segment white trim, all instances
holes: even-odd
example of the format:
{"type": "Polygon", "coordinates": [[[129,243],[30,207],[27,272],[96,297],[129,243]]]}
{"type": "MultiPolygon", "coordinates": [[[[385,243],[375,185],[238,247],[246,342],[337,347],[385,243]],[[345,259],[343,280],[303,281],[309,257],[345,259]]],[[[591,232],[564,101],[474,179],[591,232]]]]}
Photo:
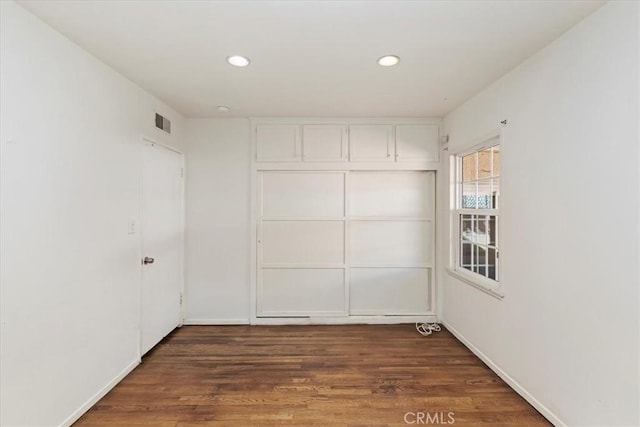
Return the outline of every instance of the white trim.
{"type": "Polygon", "coordinates": [[[372,118],[350,117],[327,118],[309,117],[263,117],[255,116],[248,119],[255,124],[272,124],[295,125],[310,125],[319,124],[342,125],[348,125],[352,124],[356,125],[365,124],[389,124],[393,125],[400,124],[431,124],[442,125],[442,119],[438,118],[372,118]]]}
{"type": "Polygon", "coordinates": [[[429,322],[436,322],[436,317],[434,313],[416,316],[406,315],[382,316],[361,316],[327,317],[295,317],[285,318],[281,317],[271,318],[258,318],[251,324],[260,325],[322,325],[345,324],[405,324],[429,322]]]}
{"type": "Polygon", "coordinates": [[[262,318],[272,317],[281,318],[298,318],[307,317],[311,318],[316,317],[329,317],[336,318],[345,316],[349,316],[348,315],[346,308],[343,310],[303,310],[299,311],[291,310],[286,310],[282,311],[278,310],[261,310],[258,316],[262,318]]]}
{"type": "Polygon", "coordinates": [[[184,319],[186,315],[186,230],[186,169],[186,156],[182,153],[180,153],[181,157],[181,263],[180,267],[181,271],[181,275],[180,308],[180,322],[177,326],[180,327],[184,324],[184,319]]]}
{"type": "Polygon", "coordinates": [[[432,316],[433,312],[429,309],[424,311],[413,311],[405,310],[404,312],[400,312],[396,309],[392,307],[387,308],[365,309],[350,309],[350,316],[383,316],[392,317],[385,314],[387,313],[395,311],[399,313],[392,316],[432,316]]]}
{"type": "Polygon", "coordinates": [[[248,325],[251,323],[249,318],[185,318],[183,322],[184,325],[248,325]]]}
{"type": "Polygon", "coordinates": [[[257,317],[257,306],[258,300],[257,289],[258,273],[257,275],[258,237],[258,202],[261,195],[261,190],[258,184],[258,179],[259,173],[256,169],[255,155],[256,149],[255,132],[252,131],[252,145],[251,149],[252,157],[252,166],[250,172],[250,234],[249,238],[250,256],[250,264],[249,303],[250,323],[254,324],[257,317]]]}
{"type": "Polygon", "coordinates": [[[306,217],[299,216],[301,217],[262,217],[262,222],[270,222],[283,221],[287,222],[296,221],[328,221],[341,222],[345,220],[345,217],[314,217],[310,216],[306,217]]]}
{"type": "Polygon", "coordinates": [[[143,208],[144,189],[143,186],[144,162],[144,150],[146,145],[158,146],[180,156],[181,172],[181,197],[180,206],[181,222],[180,220],[181,233],[180,280],[180,312],[177,327],[181,327],[184,323],[184,317],[186,313],[185,305],[186,281],[186,187],[186,161],[184,153],[180,150],[165,144],[159,143],[154,139],[143,134],[141,137],[142,143],[140,146],[139,156],[138,199],[138,230],[140,280],[138,290],[138,307],[140,307],[138,316],[139,320],[138,325],[138,345],[137,354],[142,358],[142,318],[143,314],[142,305],[142,289],[144,285],[144,269],[141,262],[145,255],[143,228],[144,215],[143,208]]]}
{"type": "Polygon", "coordinates": [[[490,295],[500,300],[504,298],[504,294],[500,288],[486,284],[481,280],[481,276],[471,273],[468,275],[459,271],[454,270],[450,268],[447,268],[446,271],[449,275],[490,295]]]}
{"type": "Polygon", "coordinates": [[[339,172],[347,170],[350,171],[387,171],[408,172],[413,171],[417,172],[430,171],[437,171],[440,167],[439,161],[406,160],[402,160],[397,162],[391,162],[381,161],[377,162],[373,161],[341,162],[321,162],[279,161],[273,161],[269,162],[265,161],[255,162],[258,166],[256,169],[263,171],[298,171],[339,172]]]}
{"type": "Polygon", "coordinates": [[[502,283],[502,261],[497,262],[496,271],[498,280],[493,280],[472,272],[468,272],[460,266],[461,243],[460,238],[460,215],[475,215],[496,216],[498,222],[497,241],[494,248],[498,254],[502,248],[502,234],[500,230],[502,222],[499,208],[493,209],[464,209],[459,207],[461,196],[459,192],[458,183],[462,181],[462,157],[497,145],[502,152],[503,138],[503,128],[496,128],[491,131],[481,138],[477,139],[469,146],[464,149],[454,151],[449,153],[449,228],[449,254],[449,263],[445,269],[446,273],[473,287],[499,299],[504,298],[502,283]]]}
{"type": "Polygon", "coordinates": [[[514,390],[556,427],[566,427],[567,425],[553,412],[527,391],[525,387],[520,384],[514,379],[467,339],[458,331],[445,320],[441,320],[446,329],[450,332],[463,344],[514,390]]]}
{"type": "Polygon", "coordinates": [[[73,424],[111,390],[140,364],[142,360],[138,359],[129,364],[127,367],[118,374],[102,388],[76,410],[66,419],[60,424],[60,427],[69,427],[73,424]]]}
{"type": "Polygon", "coordinates": [[[351,293],[351,269],[347,267],[350,265],[350,234],[351,230],[350,209],[350,204],[351,198],[349,197],[351,173],[347,172],[344,172],[343,179],[343,212],[344,216],[343,229],[343,260],[344,268],[343,272],[344,294],[344,309],[346,317],[350,315],[351,293]]]}
{"type": "Polygon", "coordinates": [[[470,145],[465,145],[465,148],[449,152],[449,155],[456,156],[462,156],[473,153],[492,146],[502,144],[502,134],[503,128],[501,127],[492,130],[480,138],[473,140],[470,145]],[[498,138],[498,143],[493,143],[492,141],[498,138]]]}
{"type": "Polygon", "coordinates": [[[157,142],[157,140],[151,137],[145,136],[147,135],[142,135],[141,139],[145,142],[160,146],[166,149],[174,152],[178,154],[183,155],[183,152],[176,148],[164,143],[157,142]]]}

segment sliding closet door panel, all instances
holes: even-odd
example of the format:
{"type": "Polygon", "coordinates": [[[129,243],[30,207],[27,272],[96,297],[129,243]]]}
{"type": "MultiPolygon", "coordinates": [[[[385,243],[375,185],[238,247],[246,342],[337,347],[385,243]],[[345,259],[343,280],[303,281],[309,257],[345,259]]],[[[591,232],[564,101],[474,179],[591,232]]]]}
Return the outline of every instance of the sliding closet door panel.
{"type": "Polygon", "coordinates": [[[281,266],[325,266],[329,265],[340,266],[344,265],[344,221],[264,221],[262,233],[262,265],[274,264],[281,266]]]}
{"type": "Polygon", "coordinates": [[[305,218],[332,217],[342,218],[344,214],[344,173],[299,173],[273,172],[263,174],[262,183],[262,217],[267,218],[305,218]]]}
{"type": "Polygon", "coordinates": [[[430,269],[414,268],[352,268],[350,272],[350,314],[356,315],[403,314],[422,314],[430,310],[430,269]]]}
{"type": "Polygon", "coordinates": [[[263,270],[261,287],[258,292],[261,293],[259,314],[264,315],[294,316],[299,315],[345,315],[347,310],[345,303],[345,285],[343,269],[273,269],[269,268],[263,270]]]}
{"type": "Polygon", "coordinates": [[[429,267],[432,263],[433,230],[430,221],[352,221],[350,227],[350,266],[363,267],[383,266],[394,267],[429,267]]]}
{"type": "Polygon", "coordinates": [[[349,209],[351,217],[403,217],[432,218],[434,211],[434,175],[430,173],[363,172],[350,175],[349,196],[349,209]]]}

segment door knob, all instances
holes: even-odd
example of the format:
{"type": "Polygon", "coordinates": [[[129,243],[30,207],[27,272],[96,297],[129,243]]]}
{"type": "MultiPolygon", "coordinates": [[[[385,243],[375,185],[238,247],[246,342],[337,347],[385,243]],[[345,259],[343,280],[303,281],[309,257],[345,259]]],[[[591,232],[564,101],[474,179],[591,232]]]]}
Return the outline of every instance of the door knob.
{"type": "Polygon", "coordinates": [[[145,257],[143,260],[143,264],[145,264],[145,265],[154,263],[154,258],[149,257],[145,257]]]}

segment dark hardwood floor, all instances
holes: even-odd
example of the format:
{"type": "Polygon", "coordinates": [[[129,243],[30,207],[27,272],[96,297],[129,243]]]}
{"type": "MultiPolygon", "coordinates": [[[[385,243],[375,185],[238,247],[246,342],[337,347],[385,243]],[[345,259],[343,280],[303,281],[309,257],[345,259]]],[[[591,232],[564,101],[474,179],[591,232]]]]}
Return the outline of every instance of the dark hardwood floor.
{"type": "Polygon", "coordinates": [[[446,330],[422,338],[412,325],[341,325],[330,326],[186,326],[175,331],[146,356],[138,367],[76,423],[77,427],[100,426],[181,426],[366,426],[439,424],[502,426],[551,425],[446,330]]]}

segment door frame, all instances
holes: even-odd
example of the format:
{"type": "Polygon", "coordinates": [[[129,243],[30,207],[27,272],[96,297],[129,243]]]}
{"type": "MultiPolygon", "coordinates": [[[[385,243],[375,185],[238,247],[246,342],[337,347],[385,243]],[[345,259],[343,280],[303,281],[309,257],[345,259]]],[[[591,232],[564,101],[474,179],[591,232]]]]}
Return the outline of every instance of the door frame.
{"type": "Polygon", "coordinates": [[[139,273],[140,277],[138,289],[138,332],[137,349],[139,361],[141,361],[142,356],[142,289],[144,281],[144,271],[142,263],[144,256],[144,247],[143,224],[144,220],[143,203],[144,146],[148,144],[154,145],[173,152],[180,155],[182,175],[180,205],[181,217],[180,226],[182,231],[181,236],[180,277],[180,317],[177,327],[182,327],[184,323],[185,313],[184,295],[185,293],[185,234],[186,230],[185,213],[185,157],[183,152],[175,147],[159,142],[155,139],[145,135],[140,136],[139,153],[138,199],[138,221],[137,226],[139,253],[138,257],[139,263],[139,273]]]}

